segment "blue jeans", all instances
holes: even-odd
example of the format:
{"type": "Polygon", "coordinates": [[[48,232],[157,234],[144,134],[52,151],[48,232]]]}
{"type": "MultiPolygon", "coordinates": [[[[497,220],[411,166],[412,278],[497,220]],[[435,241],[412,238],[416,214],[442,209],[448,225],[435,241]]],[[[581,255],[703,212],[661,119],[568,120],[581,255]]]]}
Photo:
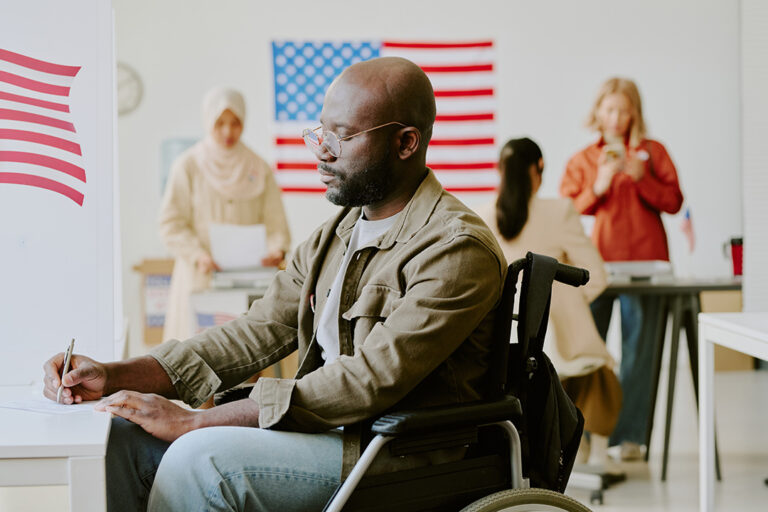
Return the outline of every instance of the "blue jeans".
{"type": "Polygon", "coordinates": [[[106,461],[108,508],[111,512],[124,510],[179,511],[247,510],[260,511],[302,511],[321,510],[340,482],[342,454],[342,434],[335,431],[319,434],[307,434],[240,427],[211,427],[190,432],[170,444],[156,439],[136,425],[119,418],[114,418],[109,440],[106,461]]]}
{"type": "MultiPolygon", "coordinates": [[[[619,295],[621,319],[622,349],[619,377],[623,394],[622,406],[616,426],[609,440],[609,445],[616,445],[626,441],[642,444],[646,443],[648,421],[650,410],[650,396],[652,384],[652,369],[655,345],[656,326],[660,312],[658,299],[650,296],[619,295]]],[[[613,298],[599,297],[590,305],[598,331],[605,341],[613,307],[613,298]]]]}

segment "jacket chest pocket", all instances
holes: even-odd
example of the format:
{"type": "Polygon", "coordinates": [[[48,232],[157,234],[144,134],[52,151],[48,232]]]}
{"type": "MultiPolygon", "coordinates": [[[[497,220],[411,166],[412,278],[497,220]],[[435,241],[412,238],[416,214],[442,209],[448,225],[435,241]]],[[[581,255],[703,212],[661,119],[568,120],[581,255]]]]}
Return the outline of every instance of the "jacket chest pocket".
{"type": "Polygon", "coordinates": [[[401,295],[397,290],[381,285],[366,285],[356,300],[347,311],[342,314],[342,318],[350,323],[354,345],[360,344],[377,323],[385,321],[400,303],[401,295]]]}

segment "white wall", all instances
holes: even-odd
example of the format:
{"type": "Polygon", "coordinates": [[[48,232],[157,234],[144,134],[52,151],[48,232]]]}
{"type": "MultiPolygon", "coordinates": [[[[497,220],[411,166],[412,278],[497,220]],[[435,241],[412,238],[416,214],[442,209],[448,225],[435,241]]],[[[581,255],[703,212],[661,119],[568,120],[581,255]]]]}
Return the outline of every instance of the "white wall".
{"type": "Polygon", "coordinates": [[[768,154],[765,149],[765,142],[768,137],[768,45],[768,4],[760,0],[742,0],[742,74],[743,136],[744,228],[744,311],[768,311],[768,228],[768,154]]]}
{"type": "MultiPolygon", "coordinates": [[[[135,341],[140,330],[138,277],[129,268],[145,257],[166,255],[156,233],[159,193],[160,142],[169,137],[200,136],[199,103],[205,91],[215,84],[229,84],[244,91],[249,106],[244,141],[257,151],[270,158],[269,126],[273,110],[269,41],[276,38],[368,39],[377,38],[436,40],[494,38],[498,53],[499,146],[509,137],[529,135],[542,144],[547,165],[542,194],[556,196],[560,177],[569,156],[595,137],[582,127],[597,88],[606,77],[618,74],[634,78],[640,86],[651,136],[665,142],[678,168],[682,187],[691,208],[698,239],[696,251],[689,256],[679,228],[679,218],[666,218],[676,270],[683,275],[727,275],[729,268],[719,249],[722,240],[741,233],[741,180],[739,150],[739,0],[614,2],[594,0],[545,2],[476,0],[470,5],[435,0],[376,2],[310,1],[274,2],[175,0],[115,0],[118,59],[136,67],[145,82],[145,98],[137,110],[119,120],[125,303],[135,341]]],[[[295,241],[300,241],[335,209],[320,196],[292,195],[285,198],[295,241]]],[[[470,205],[490,200],[490,194],[461,196],[470,205]]]]}

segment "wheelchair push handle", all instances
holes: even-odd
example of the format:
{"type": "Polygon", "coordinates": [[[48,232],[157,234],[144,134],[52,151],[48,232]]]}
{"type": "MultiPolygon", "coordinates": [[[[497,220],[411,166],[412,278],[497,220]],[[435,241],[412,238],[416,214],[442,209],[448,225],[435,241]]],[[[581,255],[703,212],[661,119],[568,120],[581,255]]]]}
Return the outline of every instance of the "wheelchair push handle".
{"type": "Polygon", "coordinates": [[[576,287],[584,285],[589,281],[589,271],[585,269],[565,264],[558,263],[554,278],[557,281],[576,287]]]}

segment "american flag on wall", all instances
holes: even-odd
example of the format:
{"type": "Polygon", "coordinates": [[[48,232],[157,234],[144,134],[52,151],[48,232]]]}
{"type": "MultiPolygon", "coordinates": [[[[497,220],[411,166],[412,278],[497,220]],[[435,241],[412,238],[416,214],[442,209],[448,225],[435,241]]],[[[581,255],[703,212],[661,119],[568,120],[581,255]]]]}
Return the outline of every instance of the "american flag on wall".
{"type": "Polygon", "coordinates": [[[86,177],[82,159],[82,154],[75,128],[70,118],[69,95],[72,82],[81,67],[56,64],[0,48],[0,187],[7,184],[29,186],[52,191],[67,197],[79,205],[83,206],[86,177]]]}
{"type": "Polygon", "coordinates": [[[432,82],[437,102],[437,117],[427,155],[427,163],[447,190],[457,192],[495,190],[499,179],[495,166],[496,103],[495,54],[493,41],[435,42],[358,41],[347,42],[334,41],[274,41],[273,49],[275,108],[275,161],[276,179],[285,192],[321,192],[325,190],[317,172],[317,161],[304,144],[301,135],[303,128],[317,128],[325,91],[332,81],[349,65],[380,56],[400,56],[415,62],[425,71],[432,82]]]}

